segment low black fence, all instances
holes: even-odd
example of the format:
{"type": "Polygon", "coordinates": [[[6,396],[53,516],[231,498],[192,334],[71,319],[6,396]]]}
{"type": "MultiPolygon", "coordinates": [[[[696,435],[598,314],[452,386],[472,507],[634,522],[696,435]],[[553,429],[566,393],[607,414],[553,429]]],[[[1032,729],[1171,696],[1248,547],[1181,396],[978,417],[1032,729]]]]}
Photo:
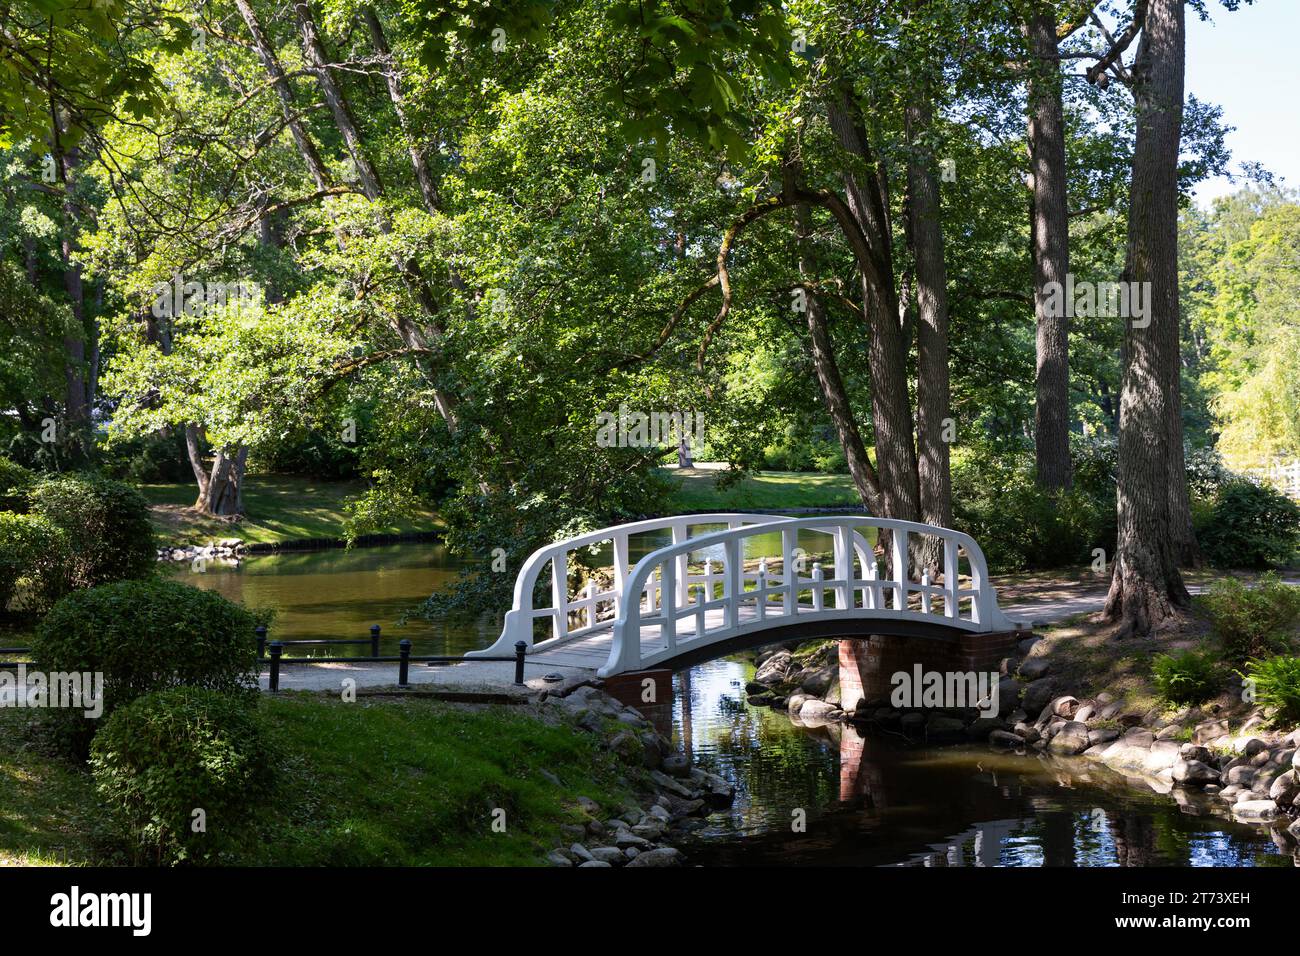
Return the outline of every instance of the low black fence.
{"type": "MultiPolygon", "coordinates": [[[[430,665],[443,665],[482,662],[511,662],[515,663],[514,680],[515,685],[524,685],[524,665],[528,645],[523,641],[515,642],[515,656],[491,656],[468,658],[462,656],[416,655],[411,654],[412,642],[408,639],[399,640],[399,652],[396,656],[380,654],[380,625],[371,625],[369,638],[351,639],[300,639],[267,641],[267,627],[259,625],[255,630],[259,673],[263,662],[269,663],[269,689],[274,692],[279,690],[280,670],[283,665],[321,663],[398,663],[398,687],[410,687],[409,668],[411,663],[424,663],[430,665]],[[337,645],[369,645],[370,654],[365,656],[335,657],[284,657],[285,648],[297,646],[333,646],[337,645]]],[[[0,658],[10,655],[26,655],[30,658],[31,648],[15,647],[0,647],[0,658]]],[[[0,667],[16,667],[20,663],[30,665],[32,660],[22,661],[0,660],[0,667]]]]}
{"type": "Polygon", "coordinates": [[[380,625],[371,625],[369,638],[353,639],[304,639],[267,641],[267,630],[265,626],[255,628],[259,661],[266,661],[269,665],[269,688],[273,693],[279,690],[281,666],[291,664],[354,663],[398,663],[398,687],[410,687],[409,670],[411,663],[424,663],[430,665],[442,665],[483,662],[511,662],[515,664],[514,685],[523,685],[527,644],[523,641],[516,642],[514,656],[488,656],[469,658],[462,656],[428,655],[415,655],[411,654],[412,642],[408,639],[399,640],[399,652],[397,656],[379,654],[380,625]],[[285,657],[285,647],[304,646],[358,645],[369,644],[371,653],[366,656],[328,657],[285,657]]]}

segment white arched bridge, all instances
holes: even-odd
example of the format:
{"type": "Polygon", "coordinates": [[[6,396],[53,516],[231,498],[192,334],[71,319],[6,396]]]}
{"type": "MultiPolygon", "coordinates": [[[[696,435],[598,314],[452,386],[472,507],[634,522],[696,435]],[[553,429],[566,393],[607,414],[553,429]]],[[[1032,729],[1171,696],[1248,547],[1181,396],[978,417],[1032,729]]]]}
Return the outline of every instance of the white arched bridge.
{"type": "Polygon", "coordinates": [[[601,677],[654,668],[678,668],[750,647],[791,639],[883,635],[953,639],[972,633],[1003,633],[1019,626],[1000,611],[981,548],[969,535],[921,523],[857,515],[792,518],[773,515],[718,513],[667,517],[605,528],[540,548],[527,559],[516,578],[513,603],[496,644],[466,657],[510,655],[524,641],[530,662],[593,669],[601,677]],[[909,560],[909,549],[927,537],[942,557],[935,580],[909,560]]]}

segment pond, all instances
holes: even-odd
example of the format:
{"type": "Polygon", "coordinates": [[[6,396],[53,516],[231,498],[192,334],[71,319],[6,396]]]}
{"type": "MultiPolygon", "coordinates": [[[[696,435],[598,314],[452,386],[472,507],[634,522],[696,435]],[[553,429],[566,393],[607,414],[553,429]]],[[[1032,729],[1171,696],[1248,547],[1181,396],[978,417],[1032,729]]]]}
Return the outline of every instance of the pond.
{"type": "MultiPolygon", "coordinates": [[[[675,741],[698,762],[734,782],[738,795],[731,809],[711,816],[687,847],[694,862],[714,864],[1097,866],[1134,865],[1248,866],[1295,865],[1265,830],[1222,819],[1197,806],[1180,806],[1172,797],[1133,788],[1115,774],[1083,761],[996,754],[981,746],[916,749],[888,736],[861,737],[849,726],[798,727],[784,714],[746,703],[744,685],[754,674],[750,661],[724,658],[676,674],[673,725],[675,741]]],[[[274,636],[284,638],[364,637],[373,622],[382,625],[384,653],[395,653],[397,639],[411,638],[417,654],[458,654],[490,644],[500,631],[499,616],[453,625],[428,621],[412,613],[432,591],[448,587],[464,567],[436,543],[411,543],[371,548],[253,556],[236,565],[210,562],[202,573],[182,566],[178,578],[251,605],[277,607],[274,636]]],[[[813,552],[817,542],[799,542],[813,552]]]]}

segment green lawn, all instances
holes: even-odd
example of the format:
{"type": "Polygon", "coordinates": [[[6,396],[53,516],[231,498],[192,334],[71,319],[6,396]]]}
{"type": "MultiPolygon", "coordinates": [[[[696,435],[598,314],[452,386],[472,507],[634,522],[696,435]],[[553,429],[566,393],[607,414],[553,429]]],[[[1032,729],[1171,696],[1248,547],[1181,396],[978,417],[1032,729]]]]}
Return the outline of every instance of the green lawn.
{"type": "MultiPolygon", "coordinates": [[[[152,507],[155,526],[162,542],[169,544],[203,544],[216,539],[236,537],[251,543],[271,543],[310,538],[339,538],[343,536],[344,504],[347,499],[360,493],[365,486],[359,482],[332,482],[277,475],[252,475],[247,478],[244,493],[245,518],[234,522],[197,515],[190,508],[196,496],[196,486],[192,483],[150,484],[139,486],[152,507]]],[[[431,530],[438,525],[432,512],[423,512],[419,520],[378,529],[383,534],[431,530]]]]}
{"type": "MultiPolygon", "coordinates": [[[[592,735],[542,721],[519,707],[461,708],[416,696],[399,700],[361,697],[355,704],[298,693],[260,699],[260,716],[281,756],[277,790],[250,810],[238,848],[224,862],[241,865],[334,866],[387,865],[537,865],[561,840],[560,825],[585,819],[576,799],[584,795],[616,813],[628,799],[614,756],[599,750],[592,735]]],[[[112,832],[86,769],[43,753],[23,730],[31,712],[0,709],[0,864],[51,865],[125,862],[129,843],[112,832]]]]}
{"type": "Polygon", "coordinates": [[[834,506],[859,507],[860,502],[849,476],[799,472],[760,472],[724,489],[717,488],[716,479],[721,472],[707,469],[670,469],[665,473],[681,485],[672,500],[674,510],[687,511],[746,509],[763,509],[778,510],[803,507],[834,506]]]}
{"type": "MultiPolygon", "coordinates": [[[[249,543],[274,543],[298,539],[343,537],[344,505],[347,499],[360,493],[364,486],[359,482],[332,482],[277,475],[254,475],[248,477],[244,492],[245,517],[236,522],[199,516],[190,509],[197,492],[193,483],[150,484],[139,486],[151,505],[160,540],[168,545],[203,544],[223,538],[238,537],[249,543]]],[[[725,489],[718,489],[715,479],[720,472],[707,469],[669,470],[665,472],[680,487],[671,500],[671,509],[681,511],[748,509],[783,509],[826,505],[856,507],[858,500],[849,476],[788,472],[761,472],[725,489]]],[[[423,511],[418,520],[377,529],[386,534],[433,530],[439,525],[433,511],[423,511]]]]}
{"type": "Polygon", "coordinates": [[[0,865],[84,865],[92,861],[91,836],[100,814],[90,775],[82,766],[43,754],[25,730],[32,718],[32,711],[0,707],[0,865]]]}

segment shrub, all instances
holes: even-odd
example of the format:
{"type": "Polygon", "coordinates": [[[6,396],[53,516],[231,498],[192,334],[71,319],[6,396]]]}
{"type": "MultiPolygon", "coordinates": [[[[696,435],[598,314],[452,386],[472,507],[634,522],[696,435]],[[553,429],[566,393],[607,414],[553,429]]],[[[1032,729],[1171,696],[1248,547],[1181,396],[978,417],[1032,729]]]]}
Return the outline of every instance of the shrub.
{"type": "Polygon", "coordinates": [[[37,482],[29,493],[32,511],[40,514],[66,531],[72,560],[72,582],[75,587],[84,588],[112,581],[146,577],[156,567],[156,551],[147,502],[137,490],[125,483],[91,474],[49,476],[37,482]]]}
{"type": "MultiPolygon", "coordinates": [[[[176,686],[191,686],[232,693],[255,693],[257,668],[253,613],[215,593],[168,580],[118,582],[72,593],[59,600],[38,626],[32,645],[33,656],[46,671],[82,671],[104,673],[104,714],[145,694],[176,686]]],[[[49,711],[47,716],[59,729],[64,747],[82,756],[94,729],[78,712],[49,711]]]]}
{"type": "Polygon", "coordinates": [[[1088,563],[1096,546],[1113,552],[1113,486],[1109,502],[1100,500],[1086,487],[1050,494],[1036,486],[1030,457],[993,453],[984,451],[953,462],[953,488],[954,510],[959,527],[980,541],[992,570],[1005,571],[1088,563]]]}
{"type": "Polygon", "coordinates": [[[1222,486],[1209,511],[1198,509],[1196,531],[1198,540],[1208,560],[1218,567],[1257,568],[1286,565],[1300,546],[1300,506],[1271,487],[1244,481],[1234,481],[1222,486]]]}
{"type": "Polygon", "coordinates": [[[1252,660],[1247,663],[1247,669],[1242,678],[1253,681],[1256,702],[1273,711],[1274,723],[1293,724],[1300,721],[1300,657],[1288,656],[1277,656],[1263,660],[1252,660]]]}
{"type": "Polygon", "coordinates": [[[11,511],[26,511],[26,492],[36,478],[31,471],[7,458],[0,455],[0,510],[11,511]]]}
{"type": "Polygon", "coordinates": [[[214,691],[187,687],[153,692],[117,709],[92,742],[91,766],[96,786],[111,814],[157,862],[210,862],[253,830],[246,823],[257,810],[257,801],[270,791],[276,761],[248,700],[214,691]],[[203,827],[196,833],[195,819],[202,819],[203,827]]]}
{"type": "Polygon", "coordinates": [[[1208,593],[1201,596],[1200,603],[1206,611],[1229,657],[1236,662],[1286,649],[1295,637],[1297,624],[1300,620],[1300,588],[1283,583],[1274,573],[1263,575],[1255,588],[1250,588],[1238,580],[1229,578],[1216,581],[1208,593]]]}
{"type": "Polygon", "coordinates": [[[1224,676],[1213,652],[1188,650],[1171,654],[1159,654],[1152,661],[1152,675],[1157,691],[1163,699],[1172,704],[1198,704],[1214,696],[1221,689],[1224,676]]]}
{"type": "Polygon", "coordinates": [[[69,589],[69,558],[65,532],[44,516],[0,511],[0,610],[43,611],[69,589]]]}

